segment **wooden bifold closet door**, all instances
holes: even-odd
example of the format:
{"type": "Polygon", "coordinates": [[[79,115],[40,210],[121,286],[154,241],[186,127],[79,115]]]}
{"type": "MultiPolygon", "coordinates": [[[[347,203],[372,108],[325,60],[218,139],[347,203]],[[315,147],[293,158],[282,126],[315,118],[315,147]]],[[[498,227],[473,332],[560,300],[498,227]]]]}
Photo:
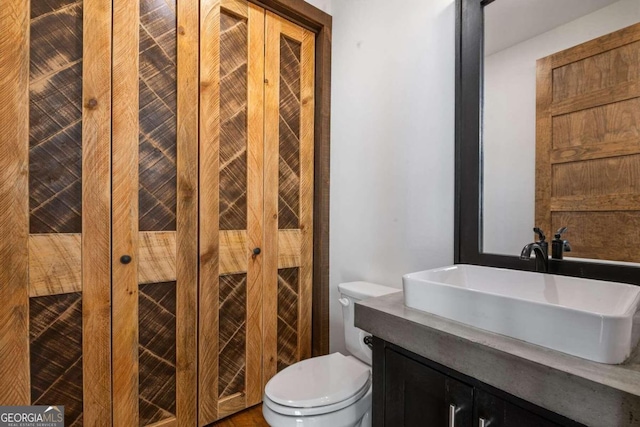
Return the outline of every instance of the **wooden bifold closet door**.
{"type": "Polygon", "coordinates": [[[10,405],[64,405],[67,426],[203,426],[261,401],[266,382],[281,369],[311,355],[311,305],[313,260],[314,34],[244,0],[69,0],[41,1],[7,0],[0,9],[0,27],[6,31],[0,44],[0,179],[0,206],[0,403],[10,405]]]}
{"type": "Polygon", "coordinates": [[[64,405],[66,426],[196,425],[197,405],[197,141],[198,9],[195,0],[74,0],[40,1],[10,0],[1,7],[0,26],[9,38],[0,43],[0,97],[0,157],[2,180],[0,203],[1,250],[0,273],[0,403],[4,405],[64,405]]]}
{"type": "Polygon", "coordinates": [[[260,402],[266,381],[279,370],[311,354],[311,298],[313,243],[312,228],[313,194],[314,34],[245,1],[227,0],[201,2],[200,179],[199,374],[199,424],[205,425],[260,402]]]}

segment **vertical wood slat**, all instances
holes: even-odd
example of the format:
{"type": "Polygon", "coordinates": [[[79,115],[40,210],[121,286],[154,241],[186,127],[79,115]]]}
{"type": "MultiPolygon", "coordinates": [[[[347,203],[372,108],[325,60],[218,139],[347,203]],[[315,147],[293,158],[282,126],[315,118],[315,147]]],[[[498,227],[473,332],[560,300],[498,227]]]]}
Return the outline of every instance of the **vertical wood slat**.
{"type": "Polygon", "coordinates": [[[281,26],[279,16],[267,11],[265,26],[265,74],[264,107],[264,228],[263,293],[263,389],[269,379],[277,373],[277,346],[278,260],[278,192],[279,156],[279,90],[280,40],[281,26]]]}
{"type": "Polygon", "coordinates": [[[200,317],[199,340],[199,425],[205,425],[218,418],[218,402],[219,306],[219,167],[220,121],[220,0],[203,0],[201,4],[200,89],[200,238],[199,246],[200,262],[199,291],[200,317]]]}
{"type": "Polygon", "coordinates": [[[301,94],[300,159],[300,210],[301,260],[299,286],[299,318],[298,361],[311,357],[311,352],[313,273],[313,218],[314,196],[314,108],[315,38],[314,34],[307,30],[303,30],[301,45],[301,94]]]}
{"type": "Polygon", "coordinates": [[[23,0],[4,0],[0,12],[0,28],[4,29],[0,43],[0,149],[0,235],[4,237],[0,242],[0,298],[2,302],[0,309],[0,402],[5,405],[28,405],[30,401],[29,346],[29,296],[28,263],[29,203],[28,185],[29,125],[29,30],[30,2],[23,0]]]}
{"type": "Polygon", "coordinates": [[[85,0],[83,14],[83,92],[82,167],[83,174],[82,189],[82,264],[83,302],[83,362],[84,402],[83,423],[92,426],[110,426],[112,422],[111,393],[111,156],[111,58],[112,0],[85,0]]]}
{"type": "Polygon", "coordinates": [[[198,422],[197,396],[198,392],[198,198],[198,151],[199,55],[200,27],[199,0],[177,0],[177,170],[176,273],[177,282],[176,333],[177,337],[176,348],[176,417],[178,425],[193,426],[198,422]]]}
{"type": "MultiPolygon", "coordinates": [[[[248,166],[248,231],[248,249],[261,248],[263,244],[264,152],[264,76],[265,10],[249,3],[248,14],[248,130],[247,152],[248,166]]],[[[245,374],[246,406],[253,406],[262,400],[262,321],[263,317],[262,294],[263,256],[252,256],[249,262],[247,274],[247,315],[246,338],[246,367],[245,374]]]]}
{"type": "Polygon", "coordinates": [[[112,294],[113,362],[113,425],[137,426],[139,422],[138,396],[139,392],[138,343],[139,322],[138,309],[138,264],[139,260],[138,229],[138,152],[139,105],[138,86],[139,62],[138,58],[140,1],[114,0],[113,22],[112,155],[112,214],[114,219],[112,229],[112,294]],[[119,261],[122,255],[130,255],[134,261],[125,265],[119,261]]]}
{"type": "Polygon", "coordinates": [[[551,230],[551,178],[552,172],[549,160],[552,147],[552,118],[549,110],[552,99],[552,62],[550,56],[537,61],[536,94],[537,109],[536,114],[536,183],[535,206],[535,225],[546,231],[551,230]]]}

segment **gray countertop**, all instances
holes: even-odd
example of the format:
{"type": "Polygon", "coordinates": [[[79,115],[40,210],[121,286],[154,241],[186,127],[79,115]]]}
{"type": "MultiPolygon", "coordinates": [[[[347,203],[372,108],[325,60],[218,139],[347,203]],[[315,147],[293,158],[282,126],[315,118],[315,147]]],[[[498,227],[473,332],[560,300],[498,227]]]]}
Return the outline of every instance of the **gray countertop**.
{"type": "Polygon", "coordinates": [[[399,293],[369,299],[356,304],[355,317],[356,326],[382,339],[542,407],[589,426],[602,427],[617,427],[640,426],[640,345],[623,365],[609,365],[593,362],[515,339],[479,329],[440,317],[405,307],[403,301],[403,293],[399,293]]]}

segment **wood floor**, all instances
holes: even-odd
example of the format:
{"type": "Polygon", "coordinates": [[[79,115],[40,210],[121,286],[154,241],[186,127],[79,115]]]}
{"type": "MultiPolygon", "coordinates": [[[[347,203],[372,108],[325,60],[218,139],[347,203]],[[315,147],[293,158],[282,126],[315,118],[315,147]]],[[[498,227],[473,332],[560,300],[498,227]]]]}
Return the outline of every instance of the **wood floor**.
{"type": "Polygon", "coordinates": [[[262,405],[260,404],[232,416],[226,418],[211,425],[210,427],[269,427],[262,415],[262,405]]]}

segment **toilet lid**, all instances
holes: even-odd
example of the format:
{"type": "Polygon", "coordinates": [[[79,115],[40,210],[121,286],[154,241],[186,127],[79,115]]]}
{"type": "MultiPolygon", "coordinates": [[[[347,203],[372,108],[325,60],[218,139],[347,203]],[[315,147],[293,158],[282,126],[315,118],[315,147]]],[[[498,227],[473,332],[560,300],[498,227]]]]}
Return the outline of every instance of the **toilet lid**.
{"type": "Polygon", "coordinates": [[[278,404],[293,407],[306,408],[330,405],[346,400],[361,390],[367,383],[370,377],[370,371],[369,367],[351,357],[347,357],[339,353],[316,357],[299,362],[284,369],[271,379],[266,385],[265,394],[269,399],[278,404]]]}

